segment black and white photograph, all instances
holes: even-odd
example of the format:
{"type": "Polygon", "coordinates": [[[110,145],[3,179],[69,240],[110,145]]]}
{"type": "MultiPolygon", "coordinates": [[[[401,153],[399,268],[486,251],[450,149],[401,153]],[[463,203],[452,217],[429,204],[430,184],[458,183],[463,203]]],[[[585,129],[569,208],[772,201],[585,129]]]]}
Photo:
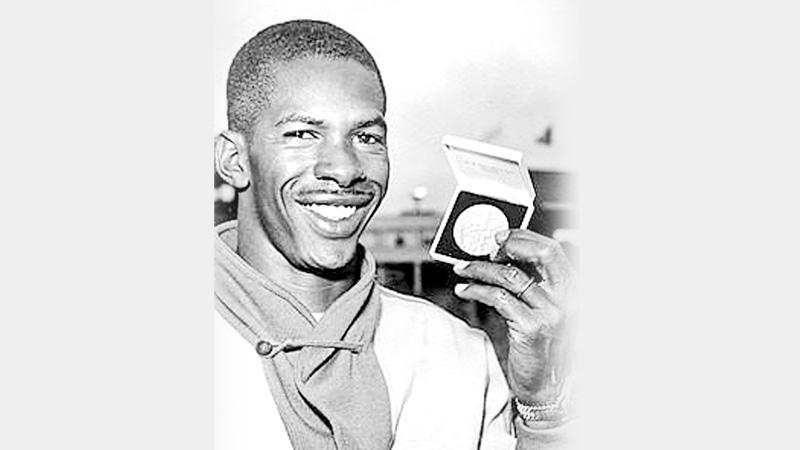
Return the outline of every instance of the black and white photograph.
{"type": "Polygon", "coordinates": [[[573,186],[578,177],[566,142],[568,90],[576,57],[573,52],[574,4],[544,1],[487,5],[448,2],[427,4],[425,14],[401,4],[350,1],[338,5],[311,1],[293,4],[227,3],[216,27],[215,62],[215,215],[214,438],[216,449],[567,449],[570,424],[576,414],[573,397],[576,376],[571,359],[574,313],[577,308],[578,205],[573,186]]]}

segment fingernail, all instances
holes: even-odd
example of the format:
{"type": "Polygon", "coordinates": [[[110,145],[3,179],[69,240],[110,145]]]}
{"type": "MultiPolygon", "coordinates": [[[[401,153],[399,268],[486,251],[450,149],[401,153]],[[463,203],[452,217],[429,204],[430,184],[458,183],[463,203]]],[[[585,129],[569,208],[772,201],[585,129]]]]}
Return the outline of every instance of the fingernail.
{"type": "Polygon", "coordinates": [[[463,283],[460,283],[455,285],[454,291],[456,294],[460,294],[466,289],[468,285],[463,283]]]}
{"type": "Polygon", "coordinates": [[[505,230],[503,231],[497,232],[495,235],[495,239],[497,243],[501,243],[508,239],[510,235],[510,230],[505,230]]]}
{"type": "Polygon", "coordinates": [[[454,270],[457,271],[461,271],[466,268],[469,264],[469,262],[467,261],[460,261],[455,264],[454,265],[454,270]]]}

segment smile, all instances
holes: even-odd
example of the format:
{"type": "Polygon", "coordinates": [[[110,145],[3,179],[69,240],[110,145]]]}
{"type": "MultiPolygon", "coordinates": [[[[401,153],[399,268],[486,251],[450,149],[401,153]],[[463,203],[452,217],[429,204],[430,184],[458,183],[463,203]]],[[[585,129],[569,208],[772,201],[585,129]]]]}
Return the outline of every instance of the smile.
{"type": "Polygon", "coordinates": [[[294,198],[297,205],[305,212],[310,227],[321,235],[328,238],[339,239],[351,237],[356,233],[366,218],[369,210],[375,199],[375,193],[365,189],[344,189],[342,190],[310,190],[297,192],[294,198]]]}
{"type": "Polygon", "coordinates": [[[344,220],[354,215],[358,208],[354,206],[337,205],[313,203],[311,204],[304,204],[303,207],[320,216],[328,220],[336,222],[344,220]]]}

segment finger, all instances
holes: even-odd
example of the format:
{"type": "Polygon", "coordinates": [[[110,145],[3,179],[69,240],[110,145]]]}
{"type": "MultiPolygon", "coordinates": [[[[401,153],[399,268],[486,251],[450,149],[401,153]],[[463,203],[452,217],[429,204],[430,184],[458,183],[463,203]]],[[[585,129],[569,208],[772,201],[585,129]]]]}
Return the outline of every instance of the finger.
{"type": "Polygon", "coordinates": [[[557,330],[564,314],[550,303],[544,308],[533,309],[528,307],[519,299],[506,290],[499,287],[473,283],[456,284],[455,294],[464,299],[477,301],[493,308],[508,322],[509,331],[518,336],[534,336],[543,329],[557,330]]]}
{"type": "Polygon", "coordinates": [[[500,247],[494,258],[498,262],[520,261],[527,262],[533,262],[544,265],[549,263],[565,255],[558,241],[536,233],[530,230],[517,229],[513,230],[509,230],[497,234],[496,238],[500,247]]]}
{"type": "Polygon", "coordinates": [[[469,300],[477,301],[493,308],[505,319],[510,322],[520,322],[525,316],[526,310],[530,310],[522,302],[506,290],[498,287],[472,283],[462,283],[455,286],[454,292],[458,297],[469,300]]]}
{"type": "Polygon", "coordinates": [[[495,258],[499,262],[512,261],[516,264],[533,264],[545,282],[545,286],[558,290],[564,287],[569,281],[572,271],[569,261],[559,243],[554,240],[527,230],[513,230],[502,244],[495,258]]]}
{"type": "Polygon", "coordinates": [[[516,266],[480,261],[457,263],[454,267],[454,272],[460,276],[480,281],[485,284],[498,286],[517,296],[530,306],[534,308],[544,308],[549,302],[547,293],[534,283],[538,281],[516,266]]]}

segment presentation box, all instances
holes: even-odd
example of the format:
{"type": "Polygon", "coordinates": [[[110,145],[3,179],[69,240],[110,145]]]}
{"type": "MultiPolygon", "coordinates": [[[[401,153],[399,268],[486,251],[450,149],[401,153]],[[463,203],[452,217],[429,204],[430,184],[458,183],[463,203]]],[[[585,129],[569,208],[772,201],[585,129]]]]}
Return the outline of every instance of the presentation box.
{"type": "Polygon", "coordinates": [[[457,182],[457,187],[438,229],[429,252],[432,258],[438,261],[454,264],[461,261],[486,260],[499,248],[494,237],[498,231],[527,227],[534,210],[535,191],[521,152],[481,142],[453,136],[444,136],[442,145],[457,182]]]}

